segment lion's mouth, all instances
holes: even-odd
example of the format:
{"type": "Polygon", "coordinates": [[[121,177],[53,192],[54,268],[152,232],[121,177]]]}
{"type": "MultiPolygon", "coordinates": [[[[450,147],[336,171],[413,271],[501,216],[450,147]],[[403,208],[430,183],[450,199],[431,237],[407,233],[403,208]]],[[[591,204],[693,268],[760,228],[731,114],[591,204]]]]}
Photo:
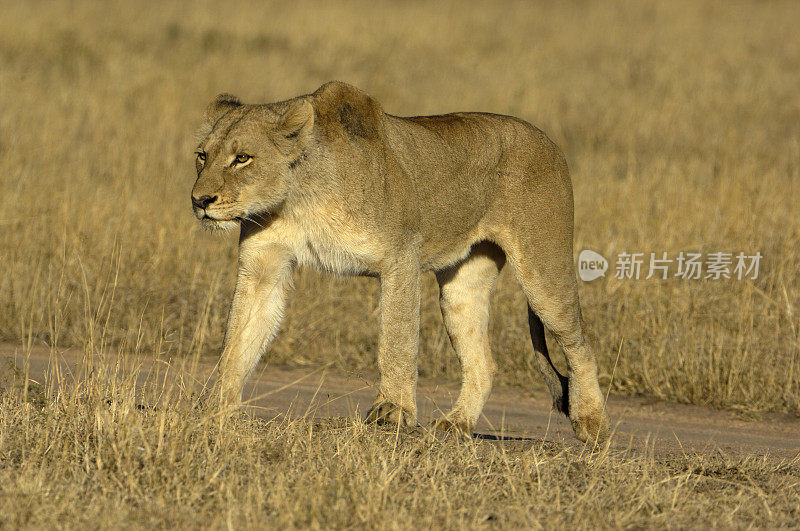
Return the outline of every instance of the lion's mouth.
{"type": "Polygon", "coordinates": [[[237,216],[222,216],[218,214],[212,213],[205,209],[194,207],[193,211],[196,217],[202,222],[228,222],[237,220],[241,219],[237,216]]]}
{"type": "Polygon", "coordinates": [[[210,212],[207,210],[202,208],[194,207],[193,210],[195,215],[200,222],[203,228],[213,231],[224,231],[233,229],[239,225],[240,218],[234,215],[227,216],[214,212],[210,212]]]}
{"type": "Polygon", "coordinates": [[[200,223],[204,228],[213,231],[225,231],[233,229],[239,226],[239,218],[221,219],[206,215],[200,218],[200,223]]]}
{"type": "Polygon", "coordinates": [[[194,213],[202,225],[206,228],[213,230],[228,230],[240,224],[254,224],[260,226],[266,226],[274,216],[276,208],[260,210],[255,212],[226,212],[228,213],[210,212],[205,209],[194,207],[194,213]]]}
{"type": "Polygon", "coordinates": [[[200,218],[201,220],[217,222],[221,222],[240,221],[240,217],[234,217],[226,218],[213,216],[206,213],[200,218]]]}

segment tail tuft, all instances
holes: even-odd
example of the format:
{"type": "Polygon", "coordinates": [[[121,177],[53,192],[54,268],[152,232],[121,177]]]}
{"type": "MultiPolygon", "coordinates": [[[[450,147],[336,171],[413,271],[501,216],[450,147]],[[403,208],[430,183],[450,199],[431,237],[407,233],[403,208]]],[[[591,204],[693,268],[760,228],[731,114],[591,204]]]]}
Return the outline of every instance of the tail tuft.
{"type": "Polygon", "coordinates": [[[528,311],[529,324],[531,337],[535,353],[535,364],[537,369],[543,378],[548,389],[553,399],[553,408],[569,417],[569,406],[568,377],[560,374],[553,364],[549,354],[546,342],[544,326],[541,320],[529,306],[528,311]]]}

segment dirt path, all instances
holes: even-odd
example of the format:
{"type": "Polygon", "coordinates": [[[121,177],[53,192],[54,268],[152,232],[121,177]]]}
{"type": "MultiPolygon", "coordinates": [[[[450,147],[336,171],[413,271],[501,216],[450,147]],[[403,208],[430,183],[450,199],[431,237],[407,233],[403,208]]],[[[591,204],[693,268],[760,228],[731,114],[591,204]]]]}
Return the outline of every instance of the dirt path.
{"type": "MultiPolygon", "coordinates": [[[[656,453],[709,452],[760,454],[790,458],[800,454],[800,418],[777,414],[767,415],[758,420],[742,420],[729,411],[717,411],[695,406],[664,403],[645,398],[611,396],[608,402],[608,410],[615,428],[613,445],[618,448],[651,446],[656,453]]],[[[245,388],[245,398],[250,400],[256,414],[269,417],[284,414],[293,416],[312,415],[319,418],[363,415],[374,397],[377,378],[374,374],[357,376],[327,369],[300,369],[266,366],[259,369],[245,388]]],[[[543,390],[529,392],[514,388],[499,387],[494,389],[476,431],[484,438],[509,437],[513,440],[547,440],[567,445],[578,445],[568,420],[560,414],[551,413],[549,398],[543,390]]],[[[421,422],[428,422],[440,411],[446,411],[459,390],[455,382],[443,383],[421,378],[418,397],[421,422]]],[[[42,348],[33,348],[29,357],[19,347],[0,344],[0,359],[12,359],[20,367],[27,366],[31,379],[40,380],[50,363],[50,352],[42,348]]],[[[67,350],[59,354],[59,365],[62,370],[73,370],[82,356],[76,351],[67,350]]],[[[167,365],[142,359],[139,369],[143,380],[155,370],[162,372],[167,365]]],[[[213,363],[204,360],[197,368],[199,377],[206,378],[212,374],[213,363]]],[[[159,377],[159,381],[170,381],[170,373],[159,377]]]]}

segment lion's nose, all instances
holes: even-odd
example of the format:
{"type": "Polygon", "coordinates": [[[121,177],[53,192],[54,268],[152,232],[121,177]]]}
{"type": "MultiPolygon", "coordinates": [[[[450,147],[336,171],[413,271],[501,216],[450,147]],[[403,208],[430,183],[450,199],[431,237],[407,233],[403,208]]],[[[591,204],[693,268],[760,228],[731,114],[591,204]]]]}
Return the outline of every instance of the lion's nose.
{"type": "Polygon", "coordinates": [[[195,207],[202,209],[206,209],[207,207],[218,199],[217,195],[212,196],[204,195],[199,198],[192,196],[192,202],[195,207]]]}

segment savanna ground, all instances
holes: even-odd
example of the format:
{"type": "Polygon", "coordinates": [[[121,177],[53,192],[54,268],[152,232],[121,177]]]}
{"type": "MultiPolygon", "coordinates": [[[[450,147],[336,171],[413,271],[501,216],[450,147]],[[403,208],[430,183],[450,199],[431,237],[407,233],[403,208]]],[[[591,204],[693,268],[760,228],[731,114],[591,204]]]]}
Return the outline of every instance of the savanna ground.
{"type": "MultiPolygon", "coordinates": [[[[631,394],[738,411],[741,415],[800,414],[800,220],[800,40],[796,31],[800,5],[793,3],[618,2],[610,3],[298,3],[1,2],[0,13],[0,340],[20,345],[81,348],[89,357],[142,355],[165,360],[213,359],[220,347],[234,277],[236,236],[202,233],[189,208],[196,131],[206,104],[217,92],[232,92],[249,102],[278,100],[313,90],[328,79],[348,81],[376,96],[392,114],[427,114],[472,109],[517,115],[541,127],[565,150],[572,169],[576,204],[576,249],[591,248],[611,259],[620,252],[760,252],[764,257],[756,280],[617,280],[612,273],[580,287],[585,316],[595,331],[602,386],[614,395],[631,394]]],[[[667,455],[607,448],[596,452],[540,442],[513,445],[436,439],[428,433],[396,434],[350,420],[328,425],[306,418],[234,418],[198,407],[190,392],[174,385],[168,408],[136,409],[132,382],[88,370],[80,385],[56,376],[25,386],[17,370],[6,367],[0,399],[0,525],[41,527],[46,525],[259,526],[270,524],[399,527],[427,525],[724,526],[798,525],[800,461],[719,453],[667,455]]],[[[301,270],[281,334],[270,350],[269,363],[314,367],[329,363],[352,373],[373,369],[377,336],[377,282],[363,279],[337,279],[301,270]]],[[[536,389],[524,302],[512,277],[505,272],[492,302],[492,340],[500,385],[536,389]]],[[[441,325],[435,283],[425,278],[420,375],[456,379],[459,370],[441,325]]]]}

